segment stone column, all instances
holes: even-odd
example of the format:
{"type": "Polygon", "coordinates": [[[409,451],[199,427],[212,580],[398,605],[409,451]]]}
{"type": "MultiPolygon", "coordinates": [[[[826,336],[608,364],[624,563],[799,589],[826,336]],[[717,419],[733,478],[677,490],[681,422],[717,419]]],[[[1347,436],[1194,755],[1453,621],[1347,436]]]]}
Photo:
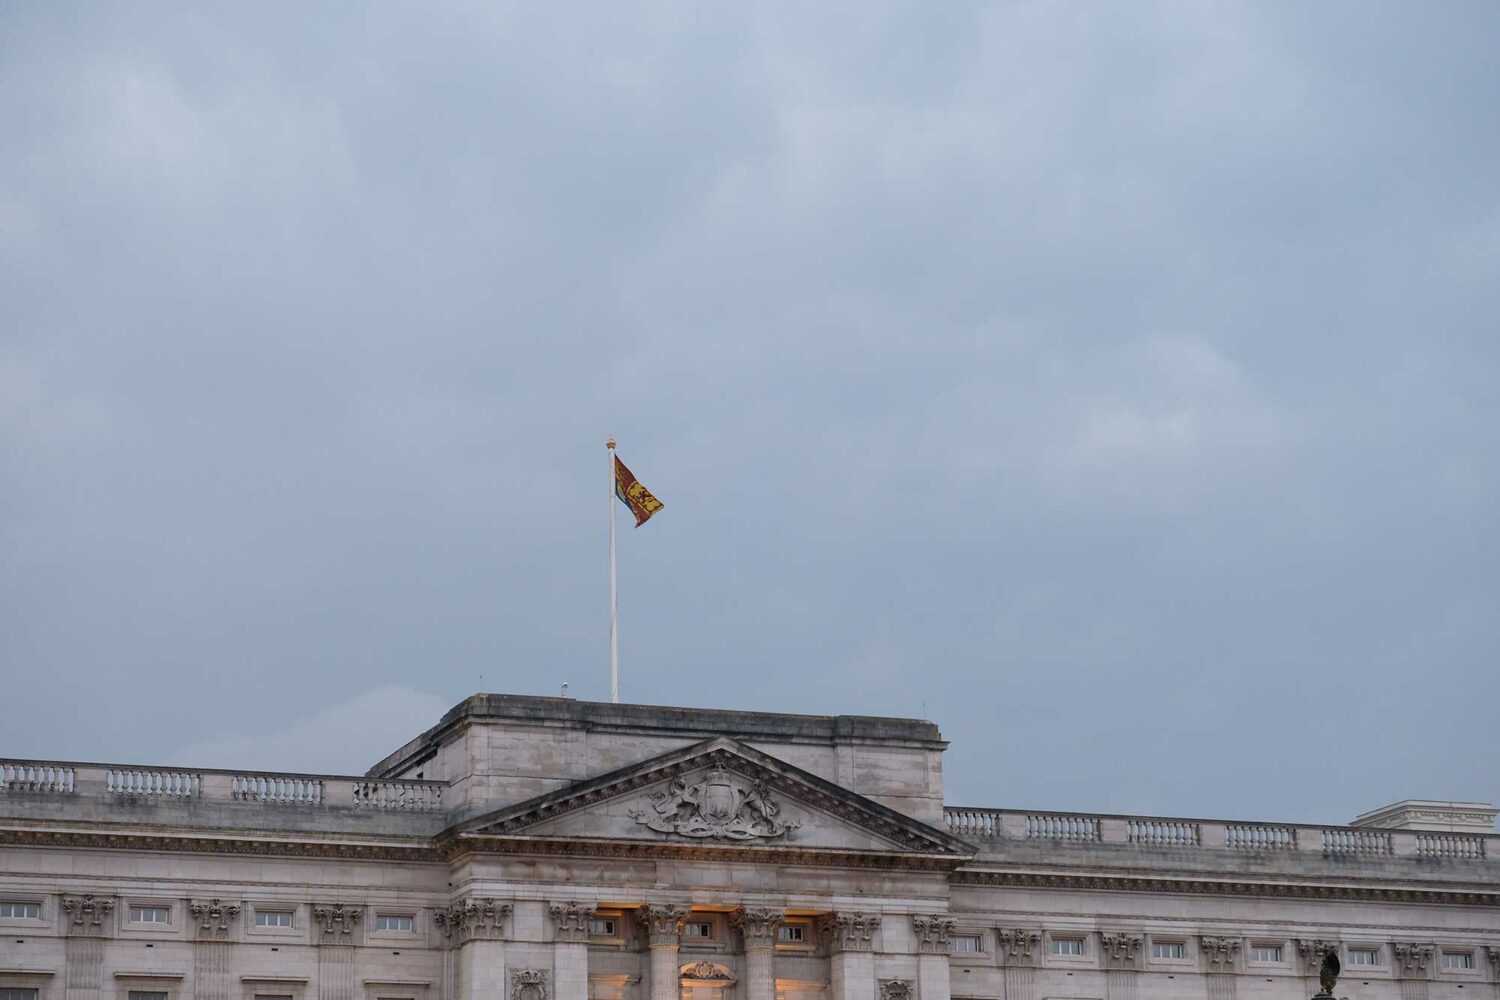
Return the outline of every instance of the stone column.
{"type": "Polygon", "coordinates": [[[953,918],[941,915],[913,915],[912,922],[918,948],[918,988],[919,1000],[949,1000],[950,988],[950,963],[951,937],[957,924],[953,918]]]}
{"type": "Polygon", "coordinates": [[[1021,928],[1001,928],[997,933],[997,957],[1004,968],[1005,1000],[1033,1000],[1035,988],[1034,970],[1039,958],[1040,931],[1021,928]]]}
{"type": "Polygon", "coordinates": [[[1242,944],[1241,940],[1235,938],[1204,936],[1200,938],[1200,955],[1206,976],[1208,1000],[1237,1000],[1238,962],[1242,944]]]}
{"type": "Polygon", "coordinates": [[[592,907],[573,901],[551,904],[549,910],[554,923],[554,965],[553,976],[555,1000],[588,1000],[588,933],[592,907]]]}
{"type": "Polygon", "coordinates": [[[824,918],[822,929],[830,954],[830,976],[831,1000],[875,1000],[875,991],[873,952],[873,934],[879,927],[881,918],[877,915],[868,915],[861,912],[839,912],[824,918]]]}
{"type": "Polygon", "coordinates": [[[690,907],[673,904],[659,905],[647,904],[639,907],[638,916],[647,931],[650,951],[650,1000],[679,1000],[680,988],[678,977],[678,955],[683,925],[690,907]]]}
{"type": "Polygon", "coordinates": [[[206,901],[190,901],[189,911],[194,923],[195,944],[193,948],[193,978],[191,994],[196,1000],[233,1000],[234,986],[231,974],[231,954],[230,931],[241,910],[240,906],[214,898],[206,901]]]}
{"type": "Polygon", "coordinates": [[[318,971],[317,994],[318,1000],[356,1000],[354,957],[357,940],[355,932],[363,917],[363,907],[336,902],[314,906],[312,910],[315,925],[314,940],[318,947],[318,971]]]}
{"type": "Polygon", "coordinates": [[[446,964],[450,966],[455,1000],[475,1000],[505,997],[505,951],[503,938],[504,924],[512,909],[512,904],[485,897],[461,900],[435,913],[435,919],[452,956],[446,964]]]}
{"type": "Polygon", "coordinates": [[[1124,932],[1106,932],[1101,935],[1101,955],[1106,972],[1106,984],[1107,1000],[1137,1000],[1137,984],[1142,947],[1144,940],[1143,935],[1124,932]]]}
{"type": "Polygon", "coordinates": [[[1400,982],[1401,1000],[1428,1000],[1430,979],[1435,968],[1433,960],[1436,946],[1417,943],[1394,943],[1393,948],[1394,960],[1392,973],[1400,982]]]}
{"type": "Polygon", "coordinates": [[[115,900],[87,894],[81,896],[63,896],[62,907],[67,919],[65,930],[65,1000],[99,1000],[103,983],[103,940],[111,930],[111,918],[115,905],[115,900]]]}
{"type": "Polygon", "coordinates": [[[746,963],[746,987],[745,1000],[775,1000],[774,952],[778,931],[784,917],[783,911],[767,908],[741,909],[734,914],[733,921],[742,934],[746,963]]]}

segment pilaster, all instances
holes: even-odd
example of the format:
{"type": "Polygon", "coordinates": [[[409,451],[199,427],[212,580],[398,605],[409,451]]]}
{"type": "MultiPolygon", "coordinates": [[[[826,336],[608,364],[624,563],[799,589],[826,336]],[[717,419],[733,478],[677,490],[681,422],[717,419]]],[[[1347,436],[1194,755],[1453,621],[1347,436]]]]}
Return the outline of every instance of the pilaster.
{"type": "Polygon", "coordinates": [[[1336,954],[1339,950],[1339,942],[1335,940],[1319,939],[1298,939],[1296,948],[1302,968],[1302,972],[1310,981],[1311,985],[1316,988],[1323,960],[1329,953],[1336,954]]]}
{"type": "Polygon", "coordinates": [[[1434,956],[1436,949],[1434,945],[1411,942],[1396,942],[1392,947],[1394,958],[1392,973],[1400,982],[1401,1000],[1428,1000],[1430,980],[1435,972],[1434,956]]]}
{"type": "Polygon", "coordinates": [[[215,898],[207,900],[194,900],[189,902],[189,913],[192,919],[194,937],[192,994],[196,1000],[232,1000],[233,986],[231,975],[231,930],[241,911],[240,905],[215,898]]]}
{"type": "Polygon", "coordinates": [[[103,939],[111,932],[111,919],[115,906],[114,898],[85,894],[81,896],[63,896],[62,909],[66,917],[65,932],[65,1000],[98,1000],[103,986],[103,939]]]}
{"type": "Polygon", "coordinates": [[[319,1000],[356,1000],[354,965],[354,954],[357,941],[355,933],[364,915],[363,907],[339,902],[314,905],[312,912],[315,924],[314,941],[318,948],[318,971],[317,994],[319,1000]]]}
{"type": "Polygon", "coordinates": [[[1106,973],[1106,986],[1107,1000],[1137,1000],[1138,982],[1144,935],[1132,932],[1106,931],[1101,934],[1101,957],[1106,973]]]}
{"type": "Polygon", "coordinates": [[[746,989],[745,1000],[775,1000],[774,950],[779,928],[784,918],[783,911],[767,908],[742,908],[733,915],[732,922],[742,935],[746,962],[746,989]]]}
{"type": "Polygon", "coordinates": [[[1200,940],[1200,954],[1206,978],[1208,1000],[1236,1000],[1238,978],[1237,974],[1242,944],[1241,939],[1218,936],[1202,936],[1200,940]]]}
{"type": "Polygon", "coordinates": [[[918,948],[918,989],[920,1000],[949,1000],[950,986],[950,964],[951,938],[957,924],[953,918],[942,915],[919,915],[912,916],[913,929],[918,948]]]}
{"type": "Polygon", "coordinates": [[[588,1000],[588,925],[593,911],[592,907],[574,901],[553,904],[548,908],[554,924],[554,960],[553,979],[555,1000],[588,1000]]]}
{"type": "Polygon", "coordinates": [[[457,901],[435,914],[435,920],[449,949],[450,958],[445,964],[453,985],[453,996],[465,1000],[503,998],[506,986],[505,969],[504,924],[512,910],[512,904],[487,897],[475,897],[457,901]]]}
{"type": "Polygon", "coordinates": [[[647,932],[650,951],[650,1000],[678,1000],[680,992],[677,963],[683,925],[690,908],[673,904],[659,905],[645,904],[638,909],[638,917],[647,932]]]}
{"type": "Polygon", "coordinates": [[[1040,931],[1026,928],[1002,928],[997,931],[997,958],[1004,968],[1005,1000],[1034,1000],[1035,982],[1034,970],[1039,958],[1039,950],[1042,937],[1040,931]]]}
{"type": "Polygon", "coordinates": [[[830,974],[831,1000],[875,1000],[875,988],[873,954],[873,937],[880,924],[881,917],[856,911],[835,913],[823,918],[822,931],[830,952],[830,974]]]}

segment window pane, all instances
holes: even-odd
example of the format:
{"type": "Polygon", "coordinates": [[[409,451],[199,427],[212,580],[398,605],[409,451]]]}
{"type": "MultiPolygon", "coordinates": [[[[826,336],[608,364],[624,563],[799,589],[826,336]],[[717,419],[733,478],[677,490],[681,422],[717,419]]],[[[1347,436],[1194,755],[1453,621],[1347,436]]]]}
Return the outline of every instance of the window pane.
{"type": "Polygon", "coordinates": [[[1473,960],[1472,953],[1444,953],[1442,956],[1442,966],[1445,968],[1460,968],[1467,969],[1473,967],[1473,960]]]}
{"type": "Polygon", "coordinates": [[[129,1000],[167,1000],[168,994],[164,991],[129,991],[129,1000]]]}
{"type": "Polygon", "coordinates": [[[589,934],[596,936],[612,937],[616,935],[616,920],[607,918],[595,918],[589,920],[589,934]]]}
{"type": "Polygon", "coordinates": [[[156,906],[131,906],[129,910],[129,920],[133,922],[152,923],[167,923],[169,919],[170,909],[166,907],[156,906]]]}
{"type": "Polygon", "coordinates": [[[0,988],[0,1000],[37,1000],[38,995],[38,991],[34,989],[0,988]]]}
{"type": "Polygon", "coordinates": [[[1054,938],[1051,943],[1051,953],[1055,955],[1082,955],[1082,939],[1054,938]]]}
{"type": "Polygon", "coordinates": [[[1185,958],[1185,945],[1181,943],[1153,943],[1153,957],[1161,958],[1180,959],[1185,958]]]}
{"type": "Polygon", "coordinates": [[[38,903],[20,902],[0,902],[0,918],[38,919],[40,915],[40,907],[38,903]]]}
{"type": "Polygon", "coordinates": [[[1252,949],[1252,959],[1256,961],[1269,962],[1282,962],[1282,950],[1280,946],[1257,946],[1252,949]]]}
{"type": "Polygon", "coordinates": [[[399,931],[408,932],[414,929],[414,919],[411,915],[388,914],[378,914],[377,919],[377,930],[390,931],[399,931]]]}
{"type": "Polygon", "coordinates": [[[950,938],[950,950],[954,953],[976,953],[981,951],[982,942],[979,935],[955,935],[950,938]]]}
{"type": "Polygon", "coordinates": [[[275,927],[292,927],[292,911],[269,911],[257,910],[255,917],[256,926],[275,927]]]}
{"type": "Polygon", "coordinates": [[[805,939],[805,927],[802,925],[782,925],[778,930],[778,936],[779,940],[787,942],[803,942],[805,939]]]}
{"type": "Polygon", "coordinates": [[[1378,952],[1370,949],[1351,949],[1348,954],[1350,965],[1374,965],[1378,964],[1378,952]]]}
{"type": "Polygon", "coordinates": [[[689,937],[706,938],[712,937],[712,923],[697,922],[699,923],[689,923],[685,925],[685,936],[689,937]]]}

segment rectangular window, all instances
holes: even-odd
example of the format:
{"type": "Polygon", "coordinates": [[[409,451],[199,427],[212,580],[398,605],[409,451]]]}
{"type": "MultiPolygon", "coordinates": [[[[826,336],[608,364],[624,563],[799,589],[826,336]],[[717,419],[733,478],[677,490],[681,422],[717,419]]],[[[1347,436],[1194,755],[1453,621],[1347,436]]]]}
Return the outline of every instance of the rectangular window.
{"type": "Polygon", "coordinates": [[[376,921],[376,929],[380,931],[388,931],[411,932],[414,928],[414,919],[412,915],[396,914],[377,914],[376,921]]]}
{"type": "Polygon", "coordinates": [[[710,939],[713,937],[713,924],[710,922],[690,922],[684,925],[684,936],[689,938],[710,939]]]}
{"type": "Polygon", "coordinates": [[[591,936],[602,937],[617,937],[617,921],[612,918],[591,918],[588,923],[588,932],[591,936]]]}
{"type": "Polygon", "coordinates": [[[37,1000],[38,996],[38,989],[0,988],[0,1000],[37,1000]]]}
{"type": "Polygon", "coordinates": [[[1083,941],[1079,938],[1051,938],[1051,954],[1065,956],[1081,956],[1083,952],[1083,941]]]}
{"type": "Polygon", "coordinates": [[[799,924],[783,924],[778,929],[778,940],[787,943],[804,943],[806,938],[806,926],[799,924]]]}
{"type": "Polygon", "coordinates": [[[255,994],[255,1000],[293,1000],[292,995],[277,995],[255,994]]]}
{"type": "Polygon", "coordinates": [[[133,990],[128,992],[128,1000],[168,1000],[168,995],[166,991],[137,991],[133,990]]]}
{"type": "Polygon", "coordinates": [[[979,953],[982,949],[982,940],[980,935],[952,935],[950,939],[950,953],[956,954],[979,953]]]}
{"type": "Polygon", "coordinates": [[[1178,942],[1152,942],[1152,957],[1163,959],[1185,959],[1185,944],[1178,942]]]}
{"type": "Polygon", "coordinates": [[[292,911],[270,910],[261,910],[257,909],[255,913],[255,926],[262,927],[283,927],[288,928],[293,926],[293,915],[292,911]]]}
{"type": "Polygon", "coordinates": [[[1252,947],[1251,952],[1251,960],[1259,962],[1268,962],[1279,963],[1283,961],[1281,946],[1265,946],[1261,945],[1252,947]]]}
{"type": "Polygon", "coordinates": [[[0,918],[27,919],[40,919],[40,904],[31,902],[0,901],[0,918]]]}
{"type": "Polygon", "coordinates": [[[129,909],[129,922],[142,923],[164,924],[169,922],[170,914],[170,907],[164,906],[143,906],[131,905],[129,909]]]}
{"type": "Polygon", "coordinates": [[[1441,967],[1447,969],[1471,969],[1475,967],[1472,952],[1443,952],[1441,958],[1441,967]]]}
{"type": "Polygon", "coordinates": [[[1348,960],[1350,965],[1374,966],[1379,964],[1379,952],[1373,949],[1351,948],[1348,952],[1348,960]]]}

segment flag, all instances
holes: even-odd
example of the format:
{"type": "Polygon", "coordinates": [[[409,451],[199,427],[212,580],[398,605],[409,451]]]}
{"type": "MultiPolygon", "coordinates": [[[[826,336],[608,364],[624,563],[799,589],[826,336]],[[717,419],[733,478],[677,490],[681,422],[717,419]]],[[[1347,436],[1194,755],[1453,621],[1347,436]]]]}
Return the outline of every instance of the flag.
{"type": "Polygon", "coordinates": [[[665,505],[645,488],[616,456],[614,460],[615,476],[615,491],[618,499],[629,507],[635,518],[638,528],[665,505]]]}

